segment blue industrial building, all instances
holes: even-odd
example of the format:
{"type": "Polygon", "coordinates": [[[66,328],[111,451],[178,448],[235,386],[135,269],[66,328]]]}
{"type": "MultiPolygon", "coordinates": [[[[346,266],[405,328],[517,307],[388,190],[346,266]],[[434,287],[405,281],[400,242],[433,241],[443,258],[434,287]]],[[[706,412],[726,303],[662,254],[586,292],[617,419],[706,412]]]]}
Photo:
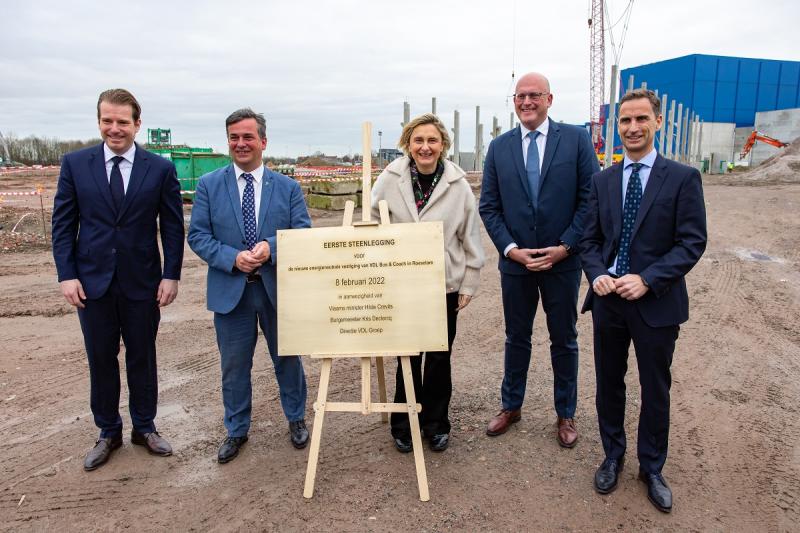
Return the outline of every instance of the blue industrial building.
{"type": "Polygon", "coordinates": [[[735,123],[737,127],[754,125],[756,112],[795,108],[800,108],[800,62],[775,60],[694,54],[621,70],[620,98],[627,88],[630,76],[634,77],[634,86],[639,88],[644,81],[649,89],[657,90],[659,94],[667,93],[670,101],[675,100],[692,110],[705,122],[735,123]]]}

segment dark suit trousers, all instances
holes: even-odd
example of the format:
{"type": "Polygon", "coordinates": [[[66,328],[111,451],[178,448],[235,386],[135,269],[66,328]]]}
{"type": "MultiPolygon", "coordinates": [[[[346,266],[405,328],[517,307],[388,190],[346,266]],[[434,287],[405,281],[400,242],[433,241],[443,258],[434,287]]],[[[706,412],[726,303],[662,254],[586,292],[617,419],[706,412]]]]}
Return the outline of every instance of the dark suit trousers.
{"type": "Polygon", "coordinates": [[[668,444],[671,377],[670,368],[680,326],[653,328],[644,323],[635,303],[623,299],[614,294],[603,297],[594,296],[592,308],[596,378],[596,403],[600,433],[606,457],[618,459],[624,456],[626,448],[624,423],[626,392],[625,378],[629,345],[633,341],[637,362],[642,396],[638,430],[638,457],[641,470],[650,473],[660,472],[666,460],[668,444]]]}
{"type": "Polygon", "coordinates": [[[533,324],[540,294],[549,332],[551,362],[554,380],[554,402],[557,415],[564,418],[573,418],[577,401],[578,350],[576,325],[578,292],[580,281],[580,269],[562,272],[536,273],[525,275],[501,274],[501,284],[506,331],[504,375],[501,392],[503,409],[515,410],[521,408],[525,394],[532,347],[531,341],[533,324]]]}
{"type": "MultiPolygon", "coordinates": [[[[415,395],[422,408],[420,415],[421,430],[428,436],[449,433],[451,428],[448,413],[449,403],[452,393],[451,352],[456,333],[458,293],[448,293],[446,298],[448,330],[448,351],[426,352],[422,355],[410,358],[415,395]],[[422,359],[424,358],[424,374],[422,368],[422,359]]],[[[391,433],[396,438],[410,439],[410,427],[407,413],[391,413],[391,433]]],[[[406,403],[405,387],[400,362],[398,358],[394,403],[406,403]]]]}
{"type": "Polygon", "coordinates": [[[105,294],[99,298],[86,300],[84,309],[78,309],[78,315],[84,338],[90,371],[91,407],[96,425],[100,428],[102,438],[119,435],[122,431],[122,420],[119,413],[120,385],[119,356],[121,336],[125,346],[126,371],[129,393],[129,409],[134,429],[142,433],[155,432],[154,419],[156,415],[158,393],[156,359],[156,339],[160,316],[160,312],[155,296],[150,300],[129,300],[122,292],[115,276],[105,294]]]}

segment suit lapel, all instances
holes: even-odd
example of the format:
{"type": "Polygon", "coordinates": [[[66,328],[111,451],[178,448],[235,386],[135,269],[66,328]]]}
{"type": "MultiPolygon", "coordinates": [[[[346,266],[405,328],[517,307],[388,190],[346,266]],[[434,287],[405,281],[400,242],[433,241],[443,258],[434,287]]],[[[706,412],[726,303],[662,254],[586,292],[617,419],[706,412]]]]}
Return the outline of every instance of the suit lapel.
{"type": "Polygon", "coordinates": [[[135,196],[141,187],[149,169],[150,164],[148,160],[148,156],[147,152],[137,145],[127,190],[124,196],[123,203],[117,216],[119,222],[133,201],[135,196]]]}
{"type": "Polygon", "coordinates": [[[273,184],[274,179],[269,170],[265,167],[262,177],[261,194],[257,228],[259,239],[263,232],[266,219],[266,215],[269,210],[270,203],[272,198],[273,184]]]}
{"type": "Polygon", "coordinates": [[[512,158],[517,169],[519,178],[524,191],[527,193],[530,199],[530,193],[527,176],[527,172],[525,168],[525,164],[522,152],[522,145],[521,130],[518,125],[512,132],[512,134],[509,139],[512,158]]]}
{"type": "Polygon", "coordinates": [[[632,231],[631,238],[632,242],[645,216],[652,205],[655,198],[664,184],[666,176],[666,162],[658,155],[648,178],[647,185],[643,195],[642,199],[632,231]]]}
{"type": "Polygon", "coordinates": [[[92,155],[89,160],[90,173],[97,187],[100,194],[106,202],[112,213],[116,213],[116,209],[110,191],[109,180],[105,164],[105,159],[103,145],[101,143],[92,155]]]}
{"type": "Polygon", "coordinates": [[[613,227],[613,239],[618,240],[621,234],[622,224],[622,188],[623,162],[612,166],[612,174],[609,180],[608,185],[609,202],[613,227]]]}
{"type": "Polygon", "coordinates": [[[225,174],[225,184],[228,191],[232,206],[232,208],[243,238],[245,238],[245,233],[242,210],[241,201],[237,183],[237,176],[235,176],[232,164],[227,167],[225,174]]]}
{"type": "Polygon", "coordinates": [[[539,191],[541,191],[544,182],[548,175],[549,168],[560,140],[560,129],[555,122],[548,118],[549,124],[549,128],[545,146],[545,152],[543,158],[540,175],[539,187],[539,191]]]}

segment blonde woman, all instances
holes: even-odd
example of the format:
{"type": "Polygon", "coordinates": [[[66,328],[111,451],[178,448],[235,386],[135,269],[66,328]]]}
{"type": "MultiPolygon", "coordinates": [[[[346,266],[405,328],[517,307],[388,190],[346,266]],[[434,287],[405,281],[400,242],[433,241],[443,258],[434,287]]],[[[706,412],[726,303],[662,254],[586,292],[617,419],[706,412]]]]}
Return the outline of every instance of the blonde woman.
{"type": "MultiPolygon", "coordinates": [[[[372,192],[373,211],[378,215],[378,201],[387,200],[392,223],[443,221],[446,270],[446,291],[448,330],[448,351],[427,352],[418,357],[411,358],[411,363],[415,394],[422,407],[420,415],[421,428],[433,451],[442,452],[449,446],[450,425],[448,411],[452,391],[451,368],[451,349],[456,333],[456,321],[458,312],[469,304],[479,285],[479,274],[485,258],[480,239],[478,216],[475,197],[462,169],[445,158],[451,143],[445,125],[434,114],[424,114],[410,121],[403,129],[398,146],[406,155],[390,163],[377,179],[372,192]]],[[[396,448],[401,452],[410,452],[412,448],[408,416],[404,413],[391,413],[391,431],[396,448]]],[[[404,382],[399,363],[396,376],[395,403],[405,403],[404,382]]]]}

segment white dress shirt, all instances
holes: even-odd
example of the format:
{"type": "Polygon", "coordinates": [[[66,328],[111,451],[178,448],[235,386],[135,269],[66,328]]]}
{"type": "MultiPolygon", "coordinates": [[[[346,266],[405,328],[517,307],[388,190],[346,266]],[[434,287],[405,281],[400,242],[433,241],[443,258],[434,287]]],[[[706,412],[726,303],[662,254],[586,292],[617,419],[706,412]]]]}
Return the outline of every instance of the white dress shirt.
{"type": "MultiPolygon", "coordinates": [[[[543,158],[547,140],[547,136],[549,131],[549,119],[546,118],[536,129],[540,133],[537,137],[536,140],[539,157],[539,170],[541,174],[543,158]]],[[[522,138],[522,150],[524,165],[527,169],[527,156],[530,143],[530,138],[528,135],[531,130],[527,129],[521,122],[519,125],[522,138]]],[[[519,246],[514,241],[505,248],[503,254],[507,257],[510,250],[519,246]]]]}
{"type": "MultiPolygon", "coordinates": [[[[256,227],[256,232],[258,232],[258,225],[260,205],[262,185],[264,170],[264,166],[262,165],[249,173],[255,178],[253,179],[254,192],[256,227]]],[[[244,190],[247,182],[242,176],[242,174],[246,173],[235,164],[233,164],[234,171],[237,177],[237,183],[240,199],[240,204],[243,200],[244,190]]]]}
{"type": "MultiPolygon", "coordinates": [[[[124,191],[127,192],[133,164],[136,148],[136,144],[135,143],[124,153],[120,155],[125,159],[119,163],[119,167],[123,181],[124,191]]],[[[105,164],[107,176],[110,185],[110,177],[114,162],[111,160],[118,155],[111,150],[105,142],[103,148],[104,150],[105,164]]]]}

